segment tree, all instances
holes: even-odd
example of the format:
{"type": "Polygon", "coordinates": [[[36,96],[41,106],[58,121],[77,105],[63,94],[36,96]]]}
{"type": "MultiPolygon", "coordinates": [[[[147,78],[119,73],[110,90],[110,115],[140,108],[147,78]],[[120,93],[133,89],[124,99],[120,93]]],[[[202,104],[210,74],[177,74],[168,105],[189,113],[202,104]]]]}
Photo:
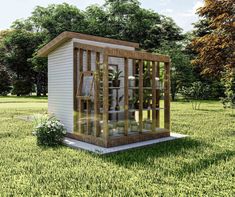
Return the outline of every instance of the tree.
{"type": "Polygon", "coordinates": [[[176,94],[183,88],[181,87],[186,87],[190,85],[194,80],[195,82],[195,78],[193,74],[193,70],[192,66],[190,62],[189,56],[185,53],[183,44],[173,42],[169,43],[165,43],[161,49],[158,52],[169,55],[171,58],[171,94],[173,102],[176,98],[176,94]]]}
{"type": "Polygon", "coordinates": [[[0,95],[6,95],[10,92],[11,88],[11,81],[10,74],[9,74],[4,66],[0,65],[0,95]]]}
{"type": "Polygon", "coordinates": [[[37,95],[46,94],[47,70],[46,60],[36,57],[37,50],[59,34],[64,31],[73,31],[95,35],[126,40],[130,41],[139,42],[142,48],[150,51],[154,51],[160,47],[166,41],[178,41],[183,39],[181,29],[176,25],[172,19],[160,15],[153,11],[141,8],[138,0],[107,0],[103,6],[94,5],[90,6],[84,11],[82,11],[76,7],[65,3],[57,5],[53,4],[46,7],[37,6],[30,17],[24,20],[16,20],[12,25],[13,31],[4,39],[4,43],[0,49],[0,61],[9,69],[15,73],[17,80],[29,80],[37,85],[37,95]]]}
{"type": "Polygon", "coordinates": [[[195,25],[196,30],[194,32],[196,38],[192,40],[191,47],[194,54],[194,59],[192,62],[195,66],[195,68],[201,75],[203,79],[209,80],[213,87],[218,87],[216,95],[223,96],[220,91],[224,89],[224,94],[229,100],[232,96],[228,96],[228,92],[235,94],[235,89],[232,90],[228,88],[232,86],[230,82],[234,75],[232,71],[235,64],[235,38],[234,17],[235,13],[233,0],[222,0],[218,1],[210,0],[205,0],[205,6],[198,10],[198,14],[202,19],[197,23],[195,25]],[[220,88],[223,84],[224,88],[220,88]]]}
{"type": "MultiPolygon", "coordinates": [[[[0,48],[0,63],[6,66],[7,69],[14,73],[13,80],[15,80],[19,82],[20,81],[30,82],[34,81],[34,77],[35,73],[32,68],[32,64],[27,59],[31,58],[35,50],[41,41],[36,33],[30,32],[23,30],[14,30],[5,35],[2,41],[0,48]]],[[[16,91],[18,96],[19,94],[20,96],[20,91],[16,91]]],[[[16,84],[18,83],[14,83],[12,84],[16,84]]],[[[33,83],[29,83],[27,84],[31,84],[33,83]]],[[[15,86],[13,89],[15,90],[15,86]]]]}
{"type": "Polygon", "coordinates": [[[210,87],[208,85],[201,83],[203,82],[197,81],[199,82],[193,82],[190,86],[182,88],[181,93],[184,97],[184,98],[188,100],[192,103],[192,107],[195,111],[196,110],[200,109],[201,101],[201,100],[206,99],[208,98],[208,94],[209,90],[210,87]]]}
{"type": "Polygon", "coordinates": [[[235,51],[235,38],[234,17],[235,13],[234,6],[234,0],[205,0],[205,6],[198,10],[198,15],[204,18],[198,23],[195,26],[198,30],[195,38],[192,42],[192,48],[196,51],[197,55],[193,62],[201,71],[203,75],[211,76],[221,78],[224,72],[231,72],[232,67],[234,66],[235,58],[235,53],[232,52],[235,51]]]}
{"type": "Polygon", "coordinates": [[[64,3],[62,4],[57,4],[59,5],[52,4],[47,7],[45,7],[37,6],[35,10],[32,12],[32,16],[27,20],[30,20],[34,27],[36,29],[41,32],[47,33],[49,41],[64,31],[72,31],[85,32],[87,25],[85,22],[85,18],[84,13],[77,8],[77,7],[64,3]]]}

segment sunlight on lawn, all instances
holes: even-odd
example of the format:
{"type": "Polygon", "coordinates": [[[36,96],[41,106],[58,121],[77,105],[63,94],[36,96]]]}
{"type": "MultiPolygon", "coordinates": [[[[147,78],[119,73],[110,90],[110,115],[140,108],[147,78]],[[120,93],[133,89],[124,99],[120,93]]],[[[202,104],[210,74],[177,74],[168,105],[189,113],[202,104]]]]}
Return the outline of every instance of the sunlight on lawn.
{"type": "Polygon", "coordinates": [[[12,98],[0,97],[0,153],[1,157],[0,164],[0,194],[4,196],[10,195],[17,196],[23,195],[24,196],[75,196],[78,194],[83,196],[179,196],[183,194],[187,196],[233,196],[235,178],[234,174],[235,168],[235,121],[229,110],[224,110],[219,102],[215,101],[207,101],[202,103],[201,110],[192,110],[190,103],[182,102],[176,102],[172,103],[172,131],[179,133],[190,135],[189,138],[159,144],[152,146],[124,152],[107,156],[100,156],[79,150],[74,150],[66,147],[52,148],[44,148],[36,146],[36,140],[32,133],[32,123],[17,119],[16,116],[33,114],[46,112],[47,107],[47,103],[46,99],[29,98],[12,98]]]}

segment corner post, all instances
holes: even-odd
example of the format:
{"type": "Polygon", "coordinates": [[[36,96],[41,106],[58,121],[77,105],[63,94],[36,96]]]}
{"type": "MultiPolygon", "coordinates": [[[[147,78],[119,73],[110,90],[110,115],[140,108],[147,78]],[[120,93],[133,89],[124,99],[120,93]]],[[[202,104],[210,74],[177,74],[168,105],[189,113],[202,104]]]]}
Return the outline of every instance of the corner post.
{"type": "Polygon", "coordinates": [[[78,54],[78,49],[76,48],[74,48],[73,53],[73,112],[74,110],[73,118],[74,122],[73,120],[73,132],[77,132],[78,130],[78,112],[77,97],[76,98],[77,94],[77,90],[78,78],[78,64],[77,60],[78,54]]]}
{"type": "Polygon", "coordinates": [[[104,52],[103,61],[104,66],[103,67],[103,134],[106,145],[107,146],[109,134],[108,118],[109,116],[109,84],[108,67],[109,67],[108,62],[108,56],[106,52],[104,52]]]}
{"type": "Polygon", "coordinates": [[[169,132],[170,130],[170,62],[165,62],[164,65],[164,128],[168,130],[169,132]]]}

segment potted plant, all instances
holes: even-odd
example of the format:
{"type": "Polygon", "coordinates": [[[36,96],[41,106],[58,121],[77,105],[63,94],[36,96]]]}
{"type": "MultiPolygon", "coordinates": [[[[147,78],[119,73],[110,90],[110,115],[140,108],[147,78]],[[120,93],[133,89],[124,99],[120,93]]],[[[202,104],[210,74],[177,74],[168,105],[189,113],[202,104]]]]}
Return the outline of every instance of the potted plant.
{"type": "Polygon", "coordinates": [[[120,79],[122,72],[123,71],[121,71],[117,69],[118,70],[112,70],[114,71],[110,72],[110,77],[112,81],[112,86],[115,87],[119,87],[120,85],[120,79]]]}
{"type": "Polygon", "coordinates": [[[151,106],[149,106],[150,104],[150,102],[149,102],[151,99],[151,95],[150,97],[151,93],[147,90],[144,90],[143,95],[143,108],[146,109],[151,106]]]}
{"type": "Polygon", "coordinates": [[[129,87],[135,87],[135,77],[133,76],[129,76],[128,79],[129,83],[129,87]]]}
{"type": "Polygon", "coordinates": [[[147,119],[149,120],[145,120],[144,123],[144,125],[145,129],[150,130],[151,130],[152,126],[152,124],[151,120],[147,119]]]}
{"type": "Polygon", "coordinates": [[[123,95],[119,97],[116,103],[115,109],[116,111],[120,111],[120,107],[119,103],[120,103],[124,96],[125,95],[123,95]]]}
{"type": "Polygon", "coordinates": [[[109,123],[108,125],[109,131],[109,135],[112,136],[114,135],[115,131],[114,125],[109,123]]]}
{"type": "Polygon", "coordinates": [[[138,123],[136,121],[132,121],[131,124],[131,131],[138,131],[139,129],[138,123]]]}
{"type": "Polygon", "coordinates": [[[124,121],[118,121],[116,125],[117,125],[117,129],[119,134],[123,134],[124,133],[124,129],[125,123],[124,121]]]}
{"type": "Polygon", "coordinates": [[[161,87],[160,82],[160,78],[158,77],[155,78],[156,89],[159,89],[160,91],[161,87]]]}
{"type": "Polygon", "coordinates": [[[136,95],[132,97],[129,101],[130,106],[128,107],[131,109],[138,109],[139,107],[139,101],[138,103],[139,100],[138,95],[137,97],[136,95]]]}

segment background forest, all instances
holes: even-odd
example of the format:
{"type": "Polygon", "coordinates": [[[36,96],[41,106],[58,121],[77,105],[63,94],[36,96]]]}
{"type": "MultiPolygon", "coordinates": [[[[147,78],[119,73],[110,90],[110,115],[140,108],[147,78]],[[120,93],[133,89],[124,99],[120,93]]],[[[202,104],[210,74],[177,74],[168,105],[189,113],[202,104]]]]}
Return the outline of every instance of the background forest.
{"type": "Polygon", "coordinates": [[[30,17],[23,20],[16,20],[12,25],[10,30],[0,31],[0,95],[6,95],[10,93],[17,96],[26,95],[36,92],[37,96],[47,95],[47,59],[36,57],[37,50],[64,31],[72,31],[106,37],[126,40],[140,43],[141,49],[157,53],[161,53],[169,55],[172,60],[171,83],[171,90],[172,100],[176,100],[180,97],[198,99],[217,99],[222,98],[225,107],[235,103],[235,98],[234,94],[235,90],[234,73],[235,56],[234,43],[235,38],[234,17],[235,13],[233,0],[223,0],[219,1],[209,0],[205,0],[204,6],[197,11],[201,19],[195,24],[192,32],[183,33],[181,28],[179,28],[171,18],[159,14],[153,11],[142,8],[138,0],[106,0],[105,4],[101,6],[97,5],[92,5],[88,7],[83,11],[76,7],[65,3],[61,4],[53,4],[46,7],[39,6],[34,9],[30,17]]]}

